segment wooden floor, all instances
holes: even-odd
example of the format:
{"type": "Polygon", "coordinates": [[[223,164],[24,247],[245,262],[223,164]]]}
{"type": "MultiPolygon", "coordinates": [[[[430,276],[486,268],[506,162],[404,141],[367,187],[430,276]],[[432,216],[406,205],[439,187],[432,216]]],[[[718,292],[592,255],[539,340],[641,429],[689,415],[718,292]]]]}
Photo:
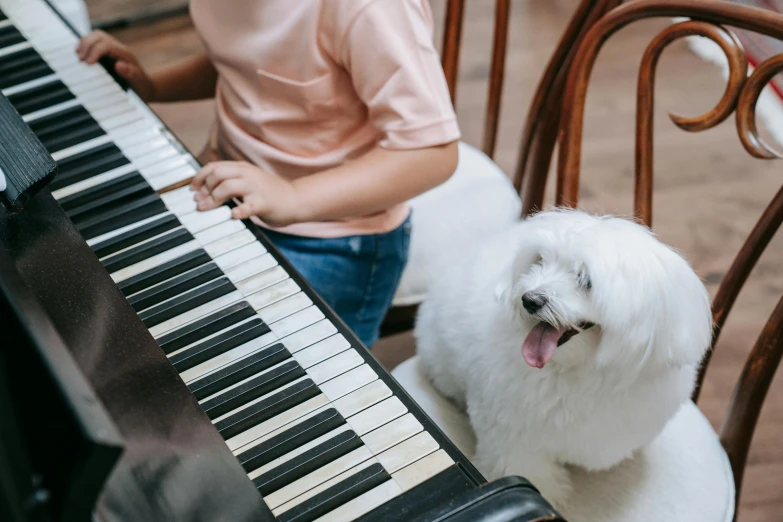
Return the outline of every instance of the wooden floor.
{"type": "MultiPolygon", "coordinates": [[[[709,110],[725,88],[718,71],[694,57],[683,44],[675,44],[664,54],[657,84],[654,229],[664,241],[683,251],[714,292],[739,246],[770,199],[783,182],[779,164],[750,159],[739,145],[732,118],[714,130],[698,134],[685,134],[667,121],[667,111],[692,116],[709,110]]],[[[584,148],[582,192],[584,207],[616,213],[630,213],[631,199],[636,72],[643,48],[666,21],[640,23],[622,31],[604,48],[595,70],[589,97],[584,148]]],[[[513,170],[523,119],[537,80],[577,1],[573,0],[514,0],[512,28],[499,147],[496,160],[507,173],[513,170]]],[[[748,350],[783,291],[783,235],[779,234],[763,257],[739,299],[721,339],[709,373],[700,406],[717,430],[748,350]]],[[[769,394],[752,447],[740,509],[740,522],[783,521],[783,380],[779,375],[769,394]]],[[[480,144],[494,0],[471,0],[468,4],[457,109],[465,141],[480,144]]],[[[200,50],[201,45],[186,16],[150,26],[119,31],[115,34],[132,47],[147,67],[158,67],[200,50]]],[[[161,116],[192,150],[199,151],[212,118],[211,101],[154,107],[161,116]]],[[[409,334],[381,341],[373,350],[389,369],[412,354],[415,349],[409,334]]],[[[115,11],[154,5],[152,0],[87,0],[92,14],[105,18],[115,11]]],[[[444,0],[432,0],[437,19],[442,19],[444,0]]]]}

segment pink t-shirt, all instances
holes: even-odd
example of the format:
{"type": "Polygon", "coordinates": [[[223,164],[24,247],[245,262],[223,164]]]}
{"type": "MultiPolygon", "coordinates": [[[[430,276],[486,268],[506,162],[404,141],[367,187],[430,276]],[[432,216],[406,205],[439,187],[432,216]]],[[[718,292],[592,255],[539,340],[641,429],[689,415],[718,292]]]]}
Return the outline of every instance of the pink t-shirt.
{"type": "MultiPolygon", "coordinates": [[[[292,179],[317,173],[356,159],[376,146],[397,150],[423,148],[453,142],[461,137],[437,51],[433,44],[433,19],[427,0],[191,0],[192,19],[219,73],[216,101],[217,117],[204,158],[249,161],[269,172],[292,179]]],[[[402,224],[409,211],[404,203],[372,215],[325,222],[303,223],[277,229],[287,233],[316,237],[330,237],[387,232],[402,224]]]]}

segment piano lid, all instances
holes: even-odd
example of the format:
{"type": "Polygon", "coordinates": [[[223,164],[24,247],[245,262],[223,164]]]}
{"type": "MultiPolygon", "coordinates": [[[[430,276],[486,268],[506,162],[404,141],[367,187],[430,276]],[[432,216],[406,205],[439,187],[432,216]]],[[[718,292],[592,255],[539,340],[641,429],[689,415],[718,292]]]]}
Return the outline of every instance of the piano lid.
{"type": "Polygon", "coordinates": [[[47,190],[32,197],[24,211],[18,212],[0,207],[0,248],[9,252],[19,273],[41,304],[120,432],[125,444],[125,450],[109,479],[98,503],[98,516],[105,521],[261,521],[274,519],[241,467],[124,297],[47,190]]]}

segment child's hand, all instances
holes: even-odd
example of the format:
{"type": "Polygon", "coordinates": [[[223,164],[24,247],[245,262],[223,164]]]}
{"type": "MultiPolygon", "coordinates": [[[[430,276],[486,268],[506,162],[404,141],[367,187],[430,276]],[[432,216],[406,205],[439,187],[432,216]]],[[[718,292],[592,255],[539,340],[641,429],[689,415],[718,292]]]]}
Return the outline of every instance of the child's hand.
{"type": "Polygon", "coordinates": [[[93,64],[105,56],[116,59],[115,70],[119,75],[127,80],[131,88],[147,103],[155,101],[155,85],[139,63],[137,59],[125,45],[103,31],[97,30],[82,38],[77,46],[76,51],[80,59],[88,64],[93,64]]]}
{"type": "Polygon", "coordinates": [[[284,226],[297,222],[298,197],[294,183],[270,174],[251,164],[245,162],[221,161],[208,164],[195,176],[190,185],[192,191],[196,191],[197,210],[203,211],[217,208],[230,198],[242,198],[242,203],[232,210],[232,218],[237,219],[245,219],[255,215],[271,226],[284,226]]]}

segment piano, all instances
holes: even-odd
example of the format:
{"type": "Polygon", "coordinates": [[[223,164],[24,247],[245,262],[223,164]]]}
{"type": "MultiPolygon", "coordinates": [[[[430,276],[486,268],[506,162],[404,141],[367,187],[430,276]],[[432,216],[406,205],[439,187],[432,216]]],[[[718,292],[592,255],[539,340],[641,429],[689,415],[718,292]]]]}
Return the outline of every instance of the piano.
{"type": "MultiPolygon", "coordinates": [[[[0,289],[26,288],[40,313],[17,307],[17,321],[52,325],[109,419],[121,447],[110,467],[75,466],[90,474],[83,489],[67,493],[87,498],[88,514],[65,516],[52,504],[48,520],[141,521],[307,521],[562,520],[526,479],[512,476],[489,484],[424,413],[253,224],[230,219],[230,204],[207,212],[197,212],[187,185],[199,168],[197,161],[140,99],[103,65],[86,66],[73,53],[79,36],[46,0],[0,0],[0,91],[57,166],[57,174],[21,208],[0,207],[0,249],[9,259],[0,272],[0,281],[18,277],[20,284],[0,285],[0,289]]],[[[44,460],[30,447],[30,461],[49,470],[75,456],[66,439],[49,436],[44,460]]],[[[44,473],[36,480],[57,499],[59,484],[44,473]]],[[[11,328],[8,317],[0,317],[0,330],[11,328]]],[[[33,416],[48,416],[45,407],[33,416]]]]}

